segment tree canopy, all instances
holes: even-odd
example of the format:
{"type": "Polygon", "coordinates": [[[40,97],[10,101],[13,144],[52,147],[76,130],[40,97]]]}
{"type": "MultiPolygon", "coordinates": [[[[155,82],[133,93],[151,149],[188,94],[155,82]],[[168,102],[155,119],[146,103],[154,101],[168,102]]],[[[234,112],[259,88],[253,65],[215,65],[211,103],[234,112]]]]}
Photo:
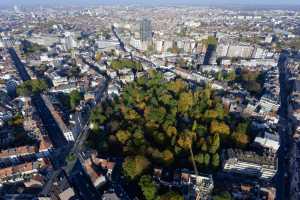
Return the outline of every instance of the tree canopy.
{"type": "MultiPolygon", "coordinates": [[[[149,164],[164,166],[168,166],[176,162],[185,158],[191,167],[193,159],[190,154],[194,153],[195,163],[199,166],[217,168],[220,163],[220,158],[219,153],[223,143],[228,143],[232,140],[236,141],[236,136],[238,139],[236,143],[248,144],[248,139],[243,137],[248,133],[230,126],[229,113],[224,107],[220,99],[216,96],[214,91],[208,86],[202,89],[191,89],[187,83],[179,79],[167,82],[160,73],[154,72],[150,72],[147,76],[141,77],[135,81],[125,86],[123,93],[118,97],[113,100],[105,101],[92,112],[91,121],[94,125],[94,133],[102,135],[101,139],[105,141],[110,155],[113,154],[126,157],[123,167],[126,175],[133,179],[140,175],[149,164]],[[245,135],[238,135],[235,133],[240,133],[245,135]]],[[[97,143],[95,146],[99,147],[102,142],[95,140],[91,143],[97,143]]],[[[241,125],[240,129],[244,129],[241,125]]]]}
{"type": "Polygon", "coordinates": [[[214,195],[212,199],[215,200],[232,200],[232,198],[229,192],[223,192],[217,195],[214,195]]]}
{"type": "Polygon", "coordinates": [[[151,176],[147,175],[143,175],[145,176],[142,176],[139,182],[139,186],[140,186],[144,196],[146,200],[151,200],[155,199],[157,191],[157,188],[154,181],[152,180],[151,176]]]}
{"type": "Polygon", "coordinates": [[[138,70],[136,71],[141,71],[142,69],[142,64],[139,62],[134,61],[127,59],[119,59],[117,60],[113,60],[111,64],[111,68],[115,70],[118,70],[126,68],[131,69],[138,70]]]}
{"type": "Polygon", "coordinates": [[[239,79],[240,79],[243,86],[246,89],[251,93],[255,95],[257,95],[261,93],[263,88],[264,77],[264,73],[259,71],[252,71],[245,69],[244,68],[241,72],[239,79]]]}
{"type": "Polygon", "coordinates": [[[70,92],[69,97],[69,101],[70,107],[73,111],[76,107],[77,106],[78,106],[80,102],[83,98],[82,94],[77,90],[74,90],[70,92]]]}
{"type": "Polygon", "coordinates": [[[166,193],[158,197],[157,200],[182,200],[184,199],[183,196],[175,192],[171,191],[171,192],[166,193]]]}
{"type": "Polygon", "coordinates": [[[143,173],[144,170],[148,167],[149,163],[149,161],[144,157],[139,155],[137,156],[131,157],[127,157],[124,162],[123,165],[123,169],[125,173],[125,175],[129,177],[130,179],[134,179],[143,173]]]}
{"type": "Polygon", "coordinates": [[[30,96],[34,94],[39,93],[47,89],[48,87],[47,83],[46,82],[42,80],[34,79],[35,80],[30,80],[26,81],[21,84],[17,86],[17,94],[20,96],[30,96]]]}

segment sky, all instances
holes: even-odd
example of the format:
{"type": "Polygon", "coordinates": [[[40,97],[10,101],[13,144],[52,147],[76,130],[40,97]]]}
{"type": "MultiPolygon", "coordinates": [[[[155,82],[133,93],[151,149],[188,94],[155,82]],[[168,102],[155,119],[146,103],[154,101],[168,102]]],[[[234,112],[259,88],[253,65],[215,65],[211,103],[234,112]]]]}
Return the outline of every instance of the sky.
{"type": "Polygon", "coordinates": [[[101,4],[130,4],[153,5],[174,5],[178,4],[185,5],[183,4],[190,5],[224,5],[228,4],[233,5],[233,4],[242,5],[300,5],[300,0],[0,0],[0,6],[23,5],[71,5],[69,4],[76,5],[101,4]]]}

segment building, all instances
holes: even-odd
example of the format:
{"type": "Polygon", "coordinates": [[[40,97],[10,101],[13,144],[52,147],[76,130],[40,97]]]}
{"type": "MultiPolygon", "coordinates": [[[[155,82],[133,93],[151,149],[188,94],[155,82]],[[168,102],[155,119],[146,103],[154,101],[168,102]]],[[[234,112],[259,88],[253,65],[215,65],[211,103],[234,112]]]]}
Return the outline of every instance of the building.
{"type": "Polygon", "coordinates": [[[75,139],[73,134],[66,125],[61,117],[58,112],[57,112],[52,104],[49,99],[48,96],[44,95],[42,95],[42,97],[47,107],[51,113],[54,119],[58,125],[63,134],[65,138],[68,142],[73,142],[75,139]]]}
{"type": "Polygon", "coordinates": [[[185,195],[185,199],[198,199],[205,200],[209,199],[210,195],[213,190],[214,186],[213,179],[211,175],[207,175],[203,174],[199,175],[187,173],[181,173],[181,184],[184,185],[188,186],[188,191],[185,195]]]}
{"type": "Polygon", "coordinates": [[[44,184],[42,192],[40,192],[39,197],[44,199],[59,200],[72,200],[80,198],[76,195],[74,188],[71,186],[70,181],[66,174],[63,170],[56,170],[58,171],[53,171],[51,174],[51,178],[44,184]]]}
{"type": "Polygon", "coordinates": [[[280,106],[280,101],[279,97],[274,97],[271,95],[263,95],[260,100],[259,103],[259,104],[261,107],[261,111],[262,113],[271,112],[277,112],[280,106]]]}
{"type": "Polygon", "coordinates": [[[38,149],[34,146],[30,146],[26,145],[28,146],[22,146],[14,148],[3,150],[0,151],[0,159],[9,158],[17,157],[22,156],[38,153],[38,149]]]}
{"type": "Polygon", "coordinates": [[[114,162],[111,162],[105,159],[98,158],[96,152],[91,152],[91,154],[89,158],[87,155],[87,157],[84,161],[83,165],[86,172],[90,178],[95,188],[98,188],[105,184],[108,180],[111,180],[111,178],[115,164],[114,162]]]}
{"type": "Polygon", "coordinates": [[[141,21],[140,28],[140,33],[141,41],[151,41],[152,39],[152,32],[151,21],[148,19],[144,19],[141,21]]]}
{"type": "Polygon", "coordinates": [[[276,153],[280,146],[279,140],[279,136],[278,134],[274,134],[266,132],[262,135],[264,136],[257,136],[254,141],[256,143],[265,148],[267,148],[272,150],[276,153]]]}
{"type": "Polygon", "coordinates": [[[290,189],[290,199],[292,200],[296,200],[300,199],[300,172],[299,174],[300,166],[300,142],[298,141],[297,141],[293,143],[292,150],[291,149],[292,154],[291,156],[289,170],[290,168],[290,173],[292,174],[291,178],[290,189]]]}
{"type": "Polygon", "coordinates": [[[38,171],[46,168],[51,167],[51,166],[48,160],[42,158],[32,162],[27,162],[20,164],[8,167],[2,168],[0,170],[0,183],[9,182],[16,182],[24,180],[24,178],[25,178],[32,174],[38,173],[38,171]]]}
{"type": "Polygon", "coordinates": [[[262,180],[269,180],[273,178],[277,171],[277,158],[276,153],[270,151],[266,151],[261,155],[251,151],[243,151],[239,149],[230,149],[223,151],[222,155],[223,165],[223,171],[231,173],[236,173],[258,178],[262,180]]]}
{"type": "Polygon", "coordinates": [[[75,48],[77,47],[77,43],[74,38],[74,34],[69,32],[67,32],[66,31],[64,40],[65,48],[66,50],[70,50],[75,48]]]}

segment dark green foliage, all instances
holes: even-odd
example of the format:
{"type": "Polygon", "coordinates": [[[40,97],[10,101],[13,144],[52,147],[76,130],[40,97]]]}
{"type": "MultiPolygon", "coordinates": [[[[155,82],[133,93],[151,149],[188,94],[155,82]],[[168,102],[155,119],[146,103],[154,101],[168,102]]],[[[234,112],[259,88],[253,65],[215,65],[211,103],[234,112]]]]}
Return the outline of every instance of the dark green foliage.
{"type": "Polygon", "coordinates": [[[130,69],[134,69],[138,71],[141,71],[142,69],[142,64],[138,62],[127,59],[120,59],[118,60],[113,60],[111,64],[112,69],[117,70],[123,69],[126,68],[130,69]]]}
{"type": "Polygon", "coordinates": [[[138,177],[139,176],[146,170],[150,163],[149,162],[144,156],[136,155],[138,156],[131,157],[127,157],[124,162],[123,165],[124,174],[130,179],[132,180],[138,177]]]}
{"type": "Polygon", "coordinates": [[[239,78],[240,79],[243,86],[243,87],[251,93],[255,95],[259,95],[262,91],[263,87],[262,88],[264,81],[264,73],[259,71],[252,71],[245,69],[244,70],[243,69],[239,78]]]}
{"type": "Polygon", "coordinates": [[[35,79],[33,80],[29,80],[22,83],[22,84],[17,87],[17,94],[20,96],[31,96],[31,95],[39,93],[47,89],[48,87],[47,83],[46,82],[42,80],[35,79]]]}
{"type": "Polygon", "coordinates": [[[83,96],[79,91],[75,90],[73,90],[69,95],[69,101],[70,107],[73,111],[76,107],[77,106],[78,106],[80,102],[83,98],[83,96]]]}
{"type": "Polygon", "coordinates": [[[213,36],[209,36],[209,37],[201,42],[207,47],[210,45],[214,46],[216,49],[217,43],[218,45],[218,41],[217,38],[213,36]]]}
{"type": "Polygon", "coordinates": [[[218,195],[214,195],[212,199],[215,200],[232,200],[232,198],[229,192],[222,192],[222,193],[218,195]]]}
{"type": "Polygon", "coordinates": [[[23,42],[22,40],[21,47],[22,49],[26,55],[37,53],[47,52],[47,48],[38,44],[30,42],[31,41],[25,40],[23,42]]]}
{"type": "MultiPolygon", "coordinates": [[[[230,143],[232,134],[237,131],[231,129],[227,120],[230,119],[228,112],[223,106],[219,98],[215,96],[214,92],[211,88],[207,87],[201,90],[194,91],[189,88],[187,83],[181,80],[166,82],[160,73],[154,72],[150,72],[148,77],[142,77],[131,83],[126,86],[123,93],[117,100],[104,102],[92,112],[91,121],[94,125],[93,132],[108,135],[107,140],[109,148],[111,154],[114,153],[118,156],[134,156],[142,154],[155,165],[168,166],[180,160],[182,164],[182,155],[194,154],[196,164],[203,167],[209,168],[211,167],[216,168],[220,165],[219,158],[219,153],[223,143],[230,143]]],[[[127,175],[133,178],[138,175],[132,175],[134,170],[127,166],[127,175]]],[[[189,156],[185,156],[186,162],[190,164],[189,156]]],[[[95,143],[100,141],[95,140],[90,142],[95,143]]],[[[244,126],[239,126],[241,130],[244,126]]]]}
{"type": "Polygon", "coordinates": [[[152,180],[151,176],[147,175],[145,175],[140,178],[139,185],[141,189],[146,200],[151,200],[155,199],[157,191],[157,188],[154,181],[152,180]]]}
{"type": "Polygon", "coordinates": [[[185,199],[182,197],[184,196],[177,193],[172,191],[173,192],[169,192],[158,197],[157,200],[181,200],[185,199]]]}

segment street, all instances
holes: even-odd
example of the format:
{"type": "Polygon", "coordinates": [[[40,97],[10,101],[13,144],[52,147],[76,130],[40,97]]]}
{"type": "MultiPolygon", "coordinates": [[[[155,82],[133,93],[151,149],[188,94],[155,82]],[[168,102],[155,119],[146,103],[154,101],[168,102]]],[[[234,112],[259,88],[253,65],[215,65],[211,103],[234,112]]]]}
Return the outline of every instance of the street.
{"type": "Polygon", "coordinates": [[[278,151],[278,169],[275,181],[277,190],[277,195],[276,195],[278,200],[284,200],[288,199],[289,189],[288,181],[286,181],[285,173],[286,174],[288,170],[287,162],[286,164],[285,160],[285,156],[286,156],[288,152],[287,152],[289,144],[289,135],[287,131],[287,124],[288,126],[287,119],[287,115],[288,101],[287,103],[288,92],[286,86],[286,72],[287,62],[288,56],[283,53],[282,53],[279,59],[278,64],[280,75],[279,80],[280,78],[280,88],[281,106],[279,112],[279,130],[280,140],[280,147],[278,151]]]}

